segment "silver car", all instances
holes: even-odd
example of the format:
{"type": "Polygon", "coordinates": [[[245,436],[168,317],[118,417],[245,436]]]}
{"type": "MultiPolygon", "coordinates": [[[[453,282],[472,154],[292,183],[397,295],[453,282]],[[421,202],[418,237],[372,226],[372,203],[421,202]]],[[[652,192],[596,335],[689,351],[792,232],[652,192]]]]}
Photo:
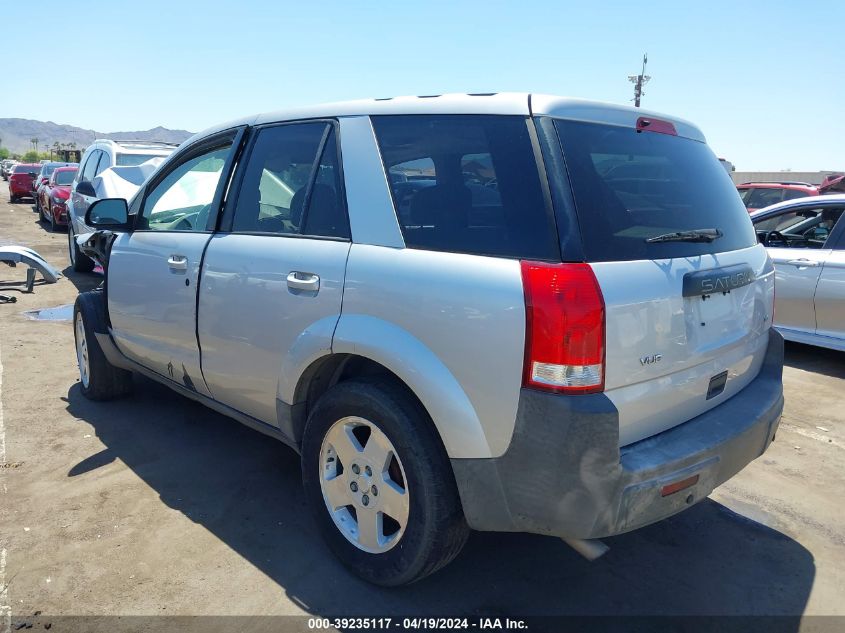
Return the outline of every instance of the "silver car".
{"type": "Polygon", "coordinates": [[[98,229],[83,247],[107,269],[104,289],[80,294],[73,313],[82,393],[95,401],[128,394],[136,371],[287,444],[302,455],[302,483],[316,521],[335,555],[363,578],[382,585],[406,584],[432,573],[457,556],[471,529],[531,532],[559,537],[592,559],[605,549],[598,539],[638,528],[689,508],[764,452],[774,438],[782,410],[783,339],[771,326],[775,272],[730,179],[695,125],[633,108],[542,95],[492,94],[413,97],[347,103],[255,116],[215,127],[190,138],[145,182],[131,201],[108,199],[91,203],[84,224],[98,229]]]}
{"type": "Polygon", "coordinates": [[[760,242],[765,245],[775,265],[776,273],[776,298],[775,325],[787,340],[845,351],[845,222],[842,218],[845,207],[845,194],[836,194],[801,198],[780,203],[755,212],[751,216],[760,242]]]}

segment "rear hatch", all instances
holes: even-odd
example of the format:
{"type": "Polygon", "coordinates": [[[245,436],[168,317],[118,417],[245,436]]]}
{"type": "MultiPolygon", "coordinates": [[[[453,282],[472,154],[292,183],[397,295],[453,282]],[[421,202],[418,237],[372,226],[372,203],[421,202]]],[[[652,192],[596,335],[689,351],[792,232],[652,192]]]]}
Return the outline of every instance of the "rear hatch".
{"type": "MultiPolygon", "coordinates": [[[[604,391],[620,412],[620,445],[630,444],[684,422],[720,404],[746,386],[760,371],[768,342],[774,294],[774,271],[764,248],[757,244],[754,228],[729,176],[702,138],[682,137],[673,122],[631,114],[625,126],[616,115],[612,124],[548,118],[543,127],[558,136],[565,166],[549,178],[575,206],[571,219],[558,217],[558,226],[579,225],[583,260],[591,264],[605,303],[606,330],[604,391]]],[[[681,123],[677,127],[686,132],[693,128],[681,123]]],[[[571,238],[561,235],[562,244],[571,238]]]]}

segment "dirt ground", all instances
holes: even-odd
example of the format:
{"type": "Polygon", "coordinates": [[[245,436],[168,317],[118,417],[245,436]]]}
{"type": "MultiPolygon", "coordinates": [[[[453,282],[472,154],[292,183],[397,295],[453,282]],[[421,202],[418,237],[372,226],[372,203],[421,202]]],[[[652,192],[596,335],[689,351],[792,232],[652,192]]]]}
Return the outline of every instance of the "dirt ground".
{"type": "Polygon", "coordinates": [[[664,522],[608,540],[610,553],[589,564],[557,539],[519,534],[474,534],[459,559],[438,574],[408,588],[379,591],[350,575],[329,554],[304,507],[296,454],[276,442],[144,379],[136,378],[135,396],[112,404],[87,402],[80,393],[70,322],[41,322],[28,319],[23,312],[73,303],[76,294],[100,283],[96,275],[76,275],[67,269],[66,234],[39,224],[29,202],[10,204],[5,183],[0,186],[0,243],[14,242],[35,248],[66,275],[55,285],[37,285],[32,295],[8,287],[8,282],[24,280],[24,269],[0,267],[0,293],[17,296],[17,303],[0,305],[0,628],[21,614],[283,614],[343,615],[366,614],[498,615],[557,614],[845,614],[845,354],[788,344],[785,371],[786,411],[775,443],[766,454],[700,504],[664,522]]]}

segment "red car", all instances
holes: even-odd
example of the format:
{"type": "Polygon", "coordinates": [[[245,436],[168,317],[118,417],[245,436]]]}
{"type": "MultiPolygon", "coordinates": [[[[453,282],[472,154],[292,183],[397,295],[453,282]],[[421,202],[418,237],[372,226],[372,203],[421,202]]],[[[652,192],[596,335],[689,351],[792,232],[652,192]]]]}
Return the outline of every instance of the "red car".
{"type": "Polygon", "coordinates": [[[52,174],[49,180],[39,188],[37,204],[41,217],[50,223],[51,230],[55,230],[56,226],[68,226],[67,201],[70,195],[70,187],[77,172],[78,167],[58,167],[52,174]]]}
{"type": "Polygon", "coordinates": [[[10,202],[15,203],[21,198],[33,196],[32,188],[32,184],[36,176],[41,170],[41,164],[27,164],[23,163],[15,166],[9,180],[9,188],[10,202]]]}
{"type": "Polygon", "coordinates": [[[809,183],[787,181],[783,182],[747,182],[736,186],[741,198],[749,213],[782,201],[803,197],[820,195],[820,188],[809,183]]]}

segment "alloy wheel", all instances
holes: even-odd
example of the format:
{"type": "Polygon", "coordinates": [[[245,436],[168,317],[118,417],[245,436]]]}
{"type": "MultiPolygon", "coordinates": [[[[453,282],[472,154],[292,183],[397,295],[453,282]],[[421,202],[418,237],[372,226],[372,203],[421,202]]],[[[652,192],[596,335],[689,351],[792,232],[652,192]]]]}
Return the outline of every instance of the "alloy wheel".
{"type": "Polygon", "coordinates": [[[320,485],[326,507],[336,526],[348,541],[361,550],[371,553],[387,552],[399,542],[407,526],[410,506],[408,485],[405,471],[396,449],[388,437],[372,422],[360,417],[345,417],[334,423],[323,439],[320,454],[320,485]]]}

